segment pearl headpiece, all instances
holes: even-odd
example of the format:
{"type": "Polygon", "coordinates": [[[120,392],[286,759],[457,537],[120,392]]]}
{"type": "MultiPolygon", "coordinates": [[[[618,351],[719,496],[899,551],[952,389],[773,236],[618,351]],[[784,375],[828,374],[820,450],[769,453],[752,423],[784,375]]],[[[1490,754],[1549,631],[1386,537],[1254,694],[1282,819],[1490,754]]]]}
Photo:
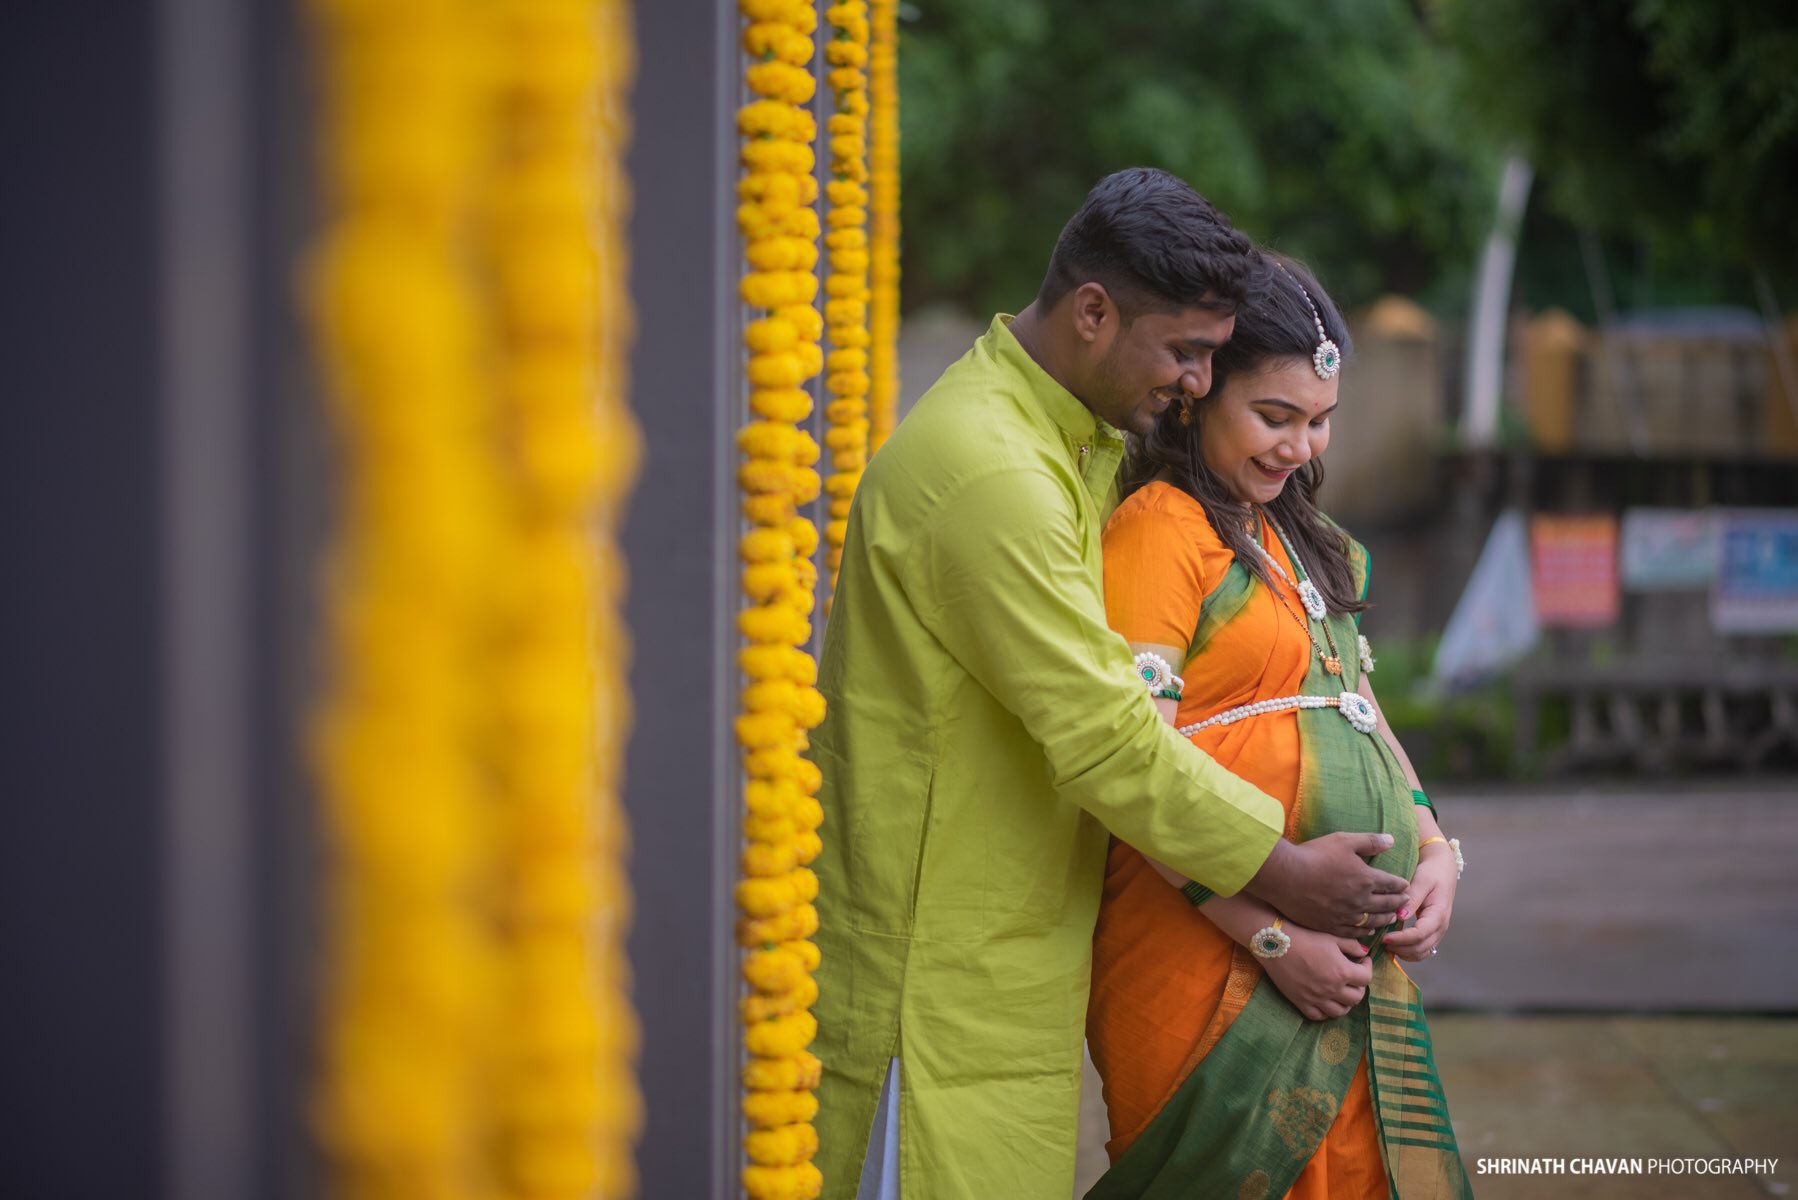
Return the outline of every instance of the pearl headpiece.
{"type": "Polygon", "coordinates": [[[1282,271],[1297,285],[1312,315],[1319,341],[1312,357],[1313,367],[1319,378],[1327,381],[1338,373],[1341,363],[1341,354],[1338,345],[1328,337],[1319,312],[1308,292],[1291,274],[1282,263],[1277,263],[1282,271]]]}

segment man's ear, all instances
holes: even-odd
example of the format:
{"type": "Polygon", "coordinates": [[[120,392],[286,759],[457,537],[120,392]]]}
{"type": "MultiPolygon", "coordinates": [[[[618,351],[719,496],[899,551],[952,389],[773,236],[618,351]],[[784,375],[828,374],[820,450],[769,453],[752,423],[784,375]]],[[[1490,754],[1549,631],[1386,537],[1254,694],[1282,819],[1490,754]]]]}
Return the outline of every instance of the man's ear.
{"type": "Polygon", "coordinates": [[[1098,282],[1090,281],[1080,285],[1071,295],[1073,325],[1077,336],[1087,343],[1096,343],[1109,338],[1116,332],[1120,322],[1119,310],[1106,288],[1098,282]]]}

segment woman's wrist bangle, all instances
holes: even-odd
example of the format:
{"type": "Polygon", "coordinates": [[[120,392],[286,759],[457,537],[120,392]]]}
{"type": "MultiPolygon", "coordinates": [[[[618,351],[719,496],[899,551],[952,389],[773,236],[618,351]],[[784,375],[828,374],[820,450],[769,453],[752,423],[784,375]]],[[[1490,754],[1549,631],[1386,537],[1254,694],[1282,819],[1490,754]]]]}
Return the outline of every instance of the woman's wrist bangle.
{"type": "Polygon", "coordinates": [[[1458,837],[1453,839],[1438,835],[1427,839],[1419,843],[1418,847],[1419,853],[1425,847],[1435,843],[1446,843],[1456,863],[1457,881],[1461,878],[1465,868],[1465,862],[1458,837]]]}
{"type": "Polygon", "coordinates": [[[1411,793],[1415,804],[1428,808],[1432,815],[1436,815],[1436,810],[1434,804],[1422,790],[1416,789],[1412,789],[1411,793]]]}

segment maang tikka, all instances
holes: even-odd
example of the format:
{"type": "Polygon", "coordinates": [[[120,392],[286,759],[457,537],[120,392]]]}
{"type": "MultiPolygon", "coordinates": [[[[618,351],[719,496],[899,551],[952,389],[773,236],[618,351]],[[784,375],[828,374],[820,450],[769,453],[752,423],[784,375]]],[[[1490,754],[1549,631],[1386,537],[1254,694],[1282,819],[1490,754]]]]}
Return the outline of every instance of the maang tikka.
{"type": "Polygon", "coordinates": [[[1298,287],[1311,313],[1319,341],[1312,357],[1313,369],[1320,379],[1327,381],[1338,373],[1341,363],[1341,356],[1339,346],[1328,337],[1319,312],[1308,292],[1287,269],[1283,263],[1279,263],[1280,268],[1298,287]]]}

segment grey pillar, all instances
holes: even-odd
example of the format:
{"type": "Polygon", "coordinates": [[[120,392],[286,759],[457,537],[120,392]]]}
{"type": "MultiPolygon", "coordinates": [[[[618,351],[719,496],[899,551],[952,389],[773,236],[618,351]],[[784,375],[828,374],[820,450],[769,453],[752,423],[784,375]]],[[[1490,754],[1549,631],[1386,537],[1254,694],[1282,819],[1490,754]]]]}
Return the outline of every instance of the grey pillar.
{"type": "Polygon", "coordinates": [[[734,432],[740,412],[734,213],[737,80],[741,74],[735,5],[716,0],[709,4],[638,4],[639,70],[632,106],[636,133],[628,164],[636,200],[630,238],[638,334],[632,361],[632,403],[645,434],[647,452],[623,541],[632,572],[627,617],[634,644],[635,729],[626,763],[625,798],[633,830],[634,923],[630,951],[644,1040],[639,1072],[649,1120],[638,1153],[644,1197],[722,1197],[736,1194],[738,1173],[736,983],[733,892],[738,844],[737,756],[730,729],[736,690],[736,513],[734,432]]]}

